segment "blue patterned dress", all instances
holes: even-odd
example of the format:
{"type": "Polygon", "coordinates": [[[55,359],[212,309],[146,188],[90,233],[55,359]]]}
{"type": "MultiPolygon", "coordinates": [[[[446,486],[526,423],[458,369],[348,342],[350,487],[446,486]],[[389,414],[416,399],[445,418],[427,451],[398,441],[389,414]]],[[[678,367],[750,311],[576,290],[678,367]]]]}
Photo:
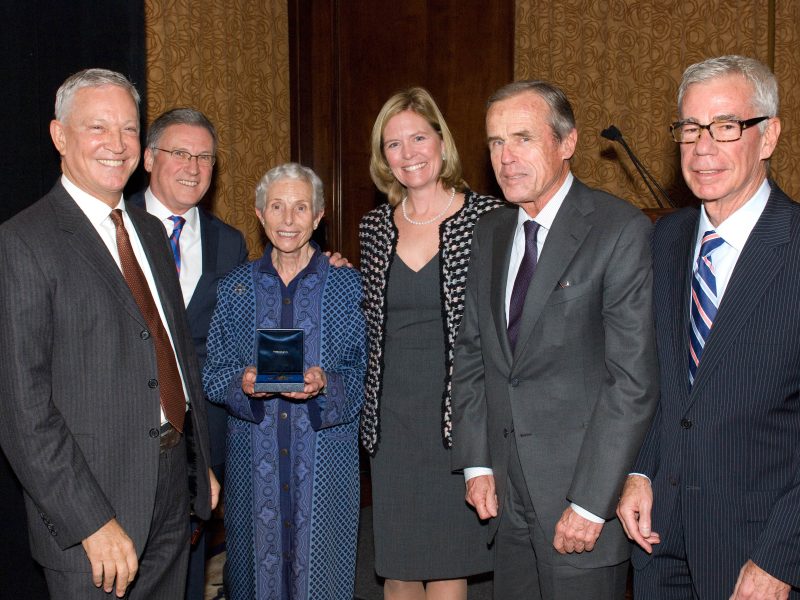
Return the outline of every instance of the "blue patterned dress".
{"type": "Polygon", "coordinates": [[[210,401],[225,405],[229,413],[228,424],[225,493],[229,596],[234,600],[302,600],[306,599],[353,600],[359,504],[358,448],[357,444],[358,416],[363,400],[363,380],[366,361],[365,329],[361,307],[360,275],[353,269],[330,267],[327,258],[316,252],[307,267],[286,287],[272,265],[270,245],[261,259],[234,269],[220,284],[218,304],[213,317],[208,338],[208,356],[203,375],[205,389],[210,401]],[[255,364],[256,328],[299,327],[305,331],[305,368],[319,364],[327,375],[327,394],[302,403],[277,397],[252,400],[241,391],[241,377],[246,366],[255,364]]]}

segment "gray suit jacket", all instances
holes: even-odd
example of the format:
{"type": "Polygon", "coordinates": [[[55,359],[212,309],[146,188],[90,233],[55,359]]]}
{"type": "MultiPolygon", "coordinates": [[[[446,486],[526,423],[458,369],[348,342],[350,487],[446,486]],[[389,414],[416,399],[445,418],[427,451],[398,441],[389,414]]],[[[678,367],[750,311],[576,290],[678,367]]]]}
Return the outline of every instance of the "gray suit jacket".
{"type": "MultiPolygon", "coordinates": [[[[34,558],[46,567],[58,570],[89,571],[89,563],[80,542],[115,516],[141,553],[149,530],[156,491],[159,457],[160,402],[158,389],[147,384],[157,376],[154,347],[143,318],[120,271],[97,232],[59,182],[43,199],[0,226],[0,327],[3,331],[4,351],[0,356],[0,443],[25,490],[31,547],[34,558]]],[[[208,456],[205,412],[198,367],[185,319],[177,277],[161,223],[137,208],[128,209],[150,263],[190,397],[195,435],[187,440],[195,487],[194,510],[199,516],[209,516],[208,456]]]]}
{"type": "MultiPolygon", "coordinates": [[[[632,464],[652,416],[657,398],[657,373],[652,320],[652,281],[649,246],[650,222],[639,210],[612,196],[586,187],[576,179],[558,212],[544,246],[526,298],[516,352],[512,355],[506,332],[505,295],[508,265],[518,210],[515,206],[494,211],[481,219],[474,233],[464,318],[456,347],[453,383],[454,425],[453,467],[487,466],[493,468],[501,512],[507,484],[509,437],[513,433],[536,514],[548,535],[553,535],[556,522],[571,501],[608,520],[593,552],[571,555],[566,560],[583,567],[616,564],[628,556],[629,546],[614,513],[622,482],[632,464]]],[[[495,534],[500,514],[490,528],[490,536],[495,534]]]]}

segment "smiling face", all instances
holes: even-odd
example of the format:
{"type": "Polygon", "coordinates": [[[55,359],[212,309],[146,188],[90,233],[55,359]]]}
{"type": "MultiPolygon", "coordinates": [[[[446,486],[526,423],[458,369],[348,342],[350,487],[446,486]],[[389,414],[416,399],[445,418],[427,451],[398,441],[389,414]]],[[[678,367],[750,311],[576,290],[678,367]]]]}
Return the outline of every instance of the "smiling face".
{"type": "Polygon", "coordinates": [[[511,202],[522,206],[531,217],[536,216],[560,187],[569,172],[568,161],[574,152],[577,136],[575,128],[561,141],[557,140],[549,121],[550,109],[546,102],[535,92],[524,92],[506,99],[498,101],[490,106],[486,119],[487,135],[492,165],[498,182],[506,199],[511,202]]]}
{"type": "Polygon", "coordinates": [[[183,150],[195,156],[205,154],[214,155],[214,145],[212,136],[204,127],[185,124],[175,124],[166,128],[156,144],[161,150],[146,148],[144,155],[144,168],[151,174],[150,187],[156,198],[175,215],[181,215],[199,203],[209,188],[212,178],[213,166],[200,164],[194,157],[187,163],[173,157],[169,151],[183,150]]]}
{"type": "Polygon", "coordinates": [[[263,210],[255,212],[263,225],[267,237],[278,252],[290,255],[299,255],[308,244],[314,230],[321,220],[323,213],[313,214],[312,196],[313,192],[311,184],[306,181],[286,178],[277,180],[270,185],[263,210]]]}
{"type": "MultiPolygon", "coordinates": [[[[751,127],[743,130],[741,139],[731,142],[715,142],[705,129],[694,144],[680,144],[681,168],[687,184],[697,198],[703,201],[710,215],[720,215],[723,219],[744,204],[754,195],[766,176],[766,161],[772,154],[780,133],[780,124],[777,118],[769,119],[763,135],[758,127],[751,127]]],[[[704,82],[690,85],[684,95],[681,110],[681,118],[705,125],[715,120],[743,120],[764,115],[756,114],[751,102],[753,87],[740,75],[727,75],[704,82]]]]}
{"type": "Polygon", "coordinates": [[[422,116],[410,110],[404,110],[389,119],[383,131],[383,151],[387,162],[395,178],[405,187],[410,190],[417,190],[436,185],[442,169],[442,153],[444,145],[441,137],[422,116]]]}
{"type": "Polygon", "coordinates": [[[112,84],[99,87],[86,87],[75,92],[70,108],[63,121],[53,120],[50,125],[51,138],[62,158],[61,164],[64,175],[79,188],[112,207],[118,204],[124,187],[139,161],[140,153],[138,109],[130,93],[121,87],[112,84]]]}

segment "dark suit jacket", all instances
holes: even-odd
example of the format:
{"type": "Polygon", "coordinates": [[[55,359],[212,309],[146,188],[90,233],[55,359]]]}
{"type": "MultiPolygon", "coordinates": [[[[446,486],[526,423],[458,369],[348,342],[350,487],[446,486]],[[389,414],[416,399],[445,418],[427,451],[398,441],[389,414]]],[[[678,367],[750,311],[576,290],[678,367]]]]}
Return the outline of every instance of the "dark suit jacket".
{"type": "MultiPolygon", "coordinates": [[[[190,330],[201,369],[206,359],[206,342],[211,319],[217,302],[217,287],[222,278],[235,267],[248,260],[248,251],[242,234],[236,229],[226,224],[198,206],[203,261],[202,273],[186,311],[190,330]]],[[[215,466],[223,465],[225,461],[225,442],[227,413],[223,407],[207,401],[208,425],[210,442],[211,464],[215,466]]],[[[145,209],[144,192],[139,192],[128,199],[128,203],[145,209]]]]}
{"type": "MultiPolygon", "coordinates": [[[[159,460],[160,397],[158,389],[147,384],[157,376],[155,351],[144,320],[116,263],[91,223],[59,182],[44,198],[0,226],[0,324],[5,348],[0,357],[0,442],[25,491],[32,555],[44,566],[58,570],[89,571],[89,563],[80,542],[115,516],[141,553],[149,530],[155,497],[159,460]]],[[[196,434],[188,440],[195,478],[194,511],[201,516],[209,516],[208,453],[206,435],[206,416],[198,368],[182,306],[178,282],[163,228],[157,220],[133,207],[128,211],[147,255],[192,404],[192,422],[196,434]]]]}
{"type": "MultiPolygon", "coordinates": [[[[453,467],[487,466],[493,468],[501,512],[506,491],[509,437],[513,433],[535,511],[546,532],[553,536],[556,522],[570,502],[611,521],[606,524],[593,552],[568,556],[566,560],[583,567],[617,564],[629,556],[628,544],[614,513],[622,482],[632,464],[656,406],[657,376],[652,323],[649,221],[639,210],[605,193],[589,189],[576,179],[560,208],[545,243],[526,298],[516,351],[513,356],[508,342],[505,302],[507,272],[518,208],[499,208],[480,219],[474,234],[464,318],[455,351],[453,467]]],[[[499,519],[495,519],[489,531],[493,536],[499,519]]]]}
{"type": "MultiPolygon", "coordinates": [[[[654,492],[653,529],[664,538],[683,532],[688,559],[699,594],[704,598],[729,598],[741,567],[748,558],[779,579],[800,587],[800,321],[797,308],[800,297],[800,207],[775,187],[735,266],[703,354],[691,393],[688,386],[688,322],[690,281],[699,210],[689,208],[659,220],[653,240],[655,319],[661,374],[661,401],[634,470],[650,476],[654,492]],[[679,502],[680,518],[673,512],[679,502]]],[[[651,558],[645,552],[635,551],[634,565],[642,568],[651,558]]]]}

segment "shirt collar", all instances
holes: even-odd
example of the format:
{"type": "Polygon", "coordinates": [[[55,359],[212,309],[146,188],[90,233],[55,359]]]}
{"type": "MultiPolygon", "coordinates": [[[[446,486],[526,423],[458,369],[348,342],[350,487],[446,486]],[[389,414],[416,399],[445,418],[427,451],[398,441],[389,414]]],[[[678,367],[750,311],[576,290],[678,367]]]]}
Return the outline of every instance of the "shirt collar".
{"type": "MultiPolygon", "coordinates": [[[[146,211],[155,216],[172,227],[173,223],[169,218],[174,215],[154,194],[151,187],[148,186],[144,194],[146,211]]],[[[196,205],[181,215],[185,220],[184,228],[188,227],[193,230],[197,228],[199,220],[198,208],[196,205]]]]}
{"type": "MultiPolygon", "coordinates": [[[[62,175],[61,180],[62,185],[96,229],[100,227],[101,223],[108,218],[112,210],[106,203],[81,189],[68,179],[66,175],[62,175]]],[[[122,196],[121,194],[119,202],[115,208],[120,209],[124,212],[126,212],[122,196]]]]}
{"type": "Polygon", "coordinates": [[[698,236],[702,237],[706,231],[715,230],[729,246],[740,252],[744,246],[751,232],[761,215],[767,203],[771,190],[768,181],[765,179],[754,195],[743,205],[727,218],[716,229],[711,223],[705,210],[705,205],[701,206],[698,236]]]}
{"type": "Polygon", "coordinates": [[[549,230],[552,226],[558,212],[573,182],[574,178],[570,170],[561,186],[534,219],[529,216],[520,205],[518,215],[517,228],[522,227],[525,222],[529,220],[535,220],[543,229],[549,230]]]}

